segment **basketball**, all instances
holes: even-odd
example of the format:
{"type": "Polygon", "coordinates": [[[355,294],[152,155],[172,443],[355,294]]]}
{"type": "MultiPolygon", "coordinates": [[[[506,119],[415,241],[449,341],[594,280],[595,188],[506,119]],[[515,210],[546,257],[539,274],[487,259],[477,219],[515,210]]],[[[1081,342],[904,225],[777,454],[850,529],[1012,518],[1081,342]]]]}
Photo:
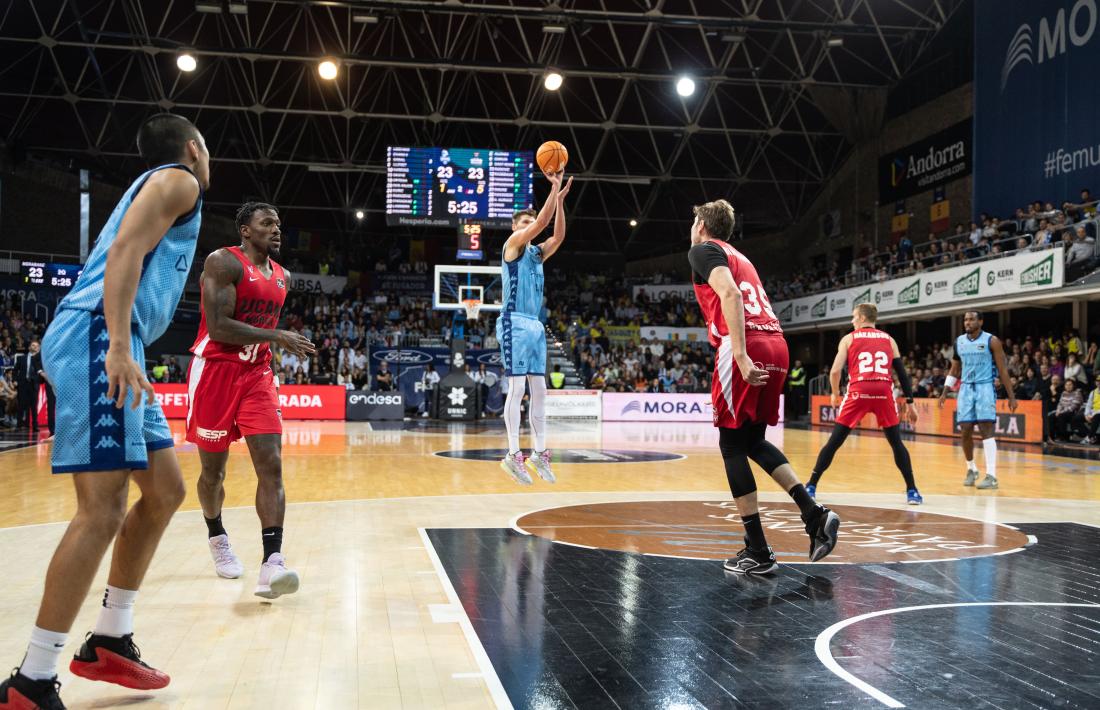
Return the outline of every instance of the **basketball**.
{"type": "Polygon", "coordinates": [[[536,161],[540,169],[546,174],[553,174],[563,171],[568,161],[568,151],[560,142],[554,141],[547,141],[540,146],[536,153],[536,161]]]}

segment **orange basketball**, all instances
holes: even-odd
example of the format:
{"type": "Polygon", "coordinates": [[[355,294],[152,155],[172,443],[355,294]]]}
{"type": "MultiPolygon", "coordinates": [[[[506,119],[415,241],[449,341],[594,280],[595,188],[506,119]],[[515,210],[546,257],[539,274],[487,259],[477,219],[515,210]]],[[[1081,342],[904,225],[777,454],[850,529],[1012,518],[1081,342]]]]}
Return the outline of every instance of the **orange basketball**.
{"type": "Polygon", "coordinates": [[[560,142],[554,141],[547,141],[540,146],[536,152],[536,161],[539,167],[544,173],[549,174],[557,173],[562,171],[568,162],[568,153],[565,147],[560,142]]]}

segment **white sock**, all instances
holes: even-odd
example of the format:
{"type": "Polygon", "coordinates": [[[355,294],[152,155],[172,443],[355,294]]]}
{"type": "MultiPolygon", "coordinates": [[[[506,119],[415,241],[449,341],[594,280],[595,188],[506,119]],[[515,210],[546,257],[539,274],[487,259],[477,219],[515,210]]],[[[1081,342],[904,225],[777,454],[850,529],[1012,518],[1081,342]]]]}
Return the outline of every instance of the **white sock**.
{"type": "Polygon", "coordinates": [[[509,377],[509,387],[504,406],[504,417],[508,438],[509,456],[519,451],[519,442],[520,436],[519,432],[521,420],[521,406],[526,384],[526,376],[521,375],[509,377]]]}
{"type": "Polygon", "coordinates": [[[138,592],[134,590],[127,590],[107,585],[102,608],[94,629],[95,634],[119,638],[133,632],[133,608],[138,592]]]}
{"type": "Polygon", "coordinates": [[[534,451],[539,452],[545,451],[546,447],[545,441],[546,435],[545,401],[546,397],[546,384],[543,376],[528,376],[530,390],[530,400],[529,419],[532,430],[534,451]]]}
{"type": "Polygon", "coordinates": [[[996,465],[997,449],[996,440],[991,437],[983,440],[983,450],[987,467],[986,472],[987,476],[996,478],[996,465]]]}
{"type": "Polygon", "coordinates": [[[56,667],[67,639],[67,634],[45,630],[35,626],[33,630],[25,657],[20,667],[20,673],[26,677],[35,680],[42,680],[54,678],[57,674],[56,667]]]}
{"type": "Polygon", "coordinates": [[[967,459],[966,463],[968,471],[977,472],[979,471],[973,459],[967,459]]]}

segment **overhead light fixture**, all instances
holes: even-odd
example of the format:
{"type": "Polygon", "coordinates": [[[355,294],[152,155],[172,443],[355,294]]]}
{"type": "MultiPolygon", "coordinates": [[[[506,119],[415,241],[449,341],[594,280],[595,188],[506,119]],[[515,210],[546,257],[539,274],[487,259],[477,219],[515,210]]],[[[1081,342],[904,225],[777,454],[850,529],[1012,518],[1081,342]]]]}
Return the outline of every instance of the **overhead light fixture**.
{"type": "Polygon", "coordinates": [[[685,76],[681,76],[676,83],[676,92],[682,97],[689,97],[695,92],[696,86],[696,82],[691,77],[685,76]]]}
{"type": "Polygon", "coordinates": [[[220,0],[196,0],[195,5],[195,11],[199,13],[216,14],[220,14],[223,9],[220,0]]]}
{"type": "Polygon", "coordinates": [[[567,29],[565,25],[561,24],[546,24],[542,26],[542,31],[547,34],[564,34],[567,29]]]}
{"type": "Polygon", "coordinates": [[[844,46],[844,39],[841,37],[832,37],[827,40],[827,46],[831,48],[836,48],[844,46]]]}
{"type": "Polygon", "coordinates": [[[229,0],[228,5],[229,14],[240,15],[248,15],[248,9],[246,4],[246,0],[229,0]]]}
{"type": "Polygon", "coordinates": [[[357,220],[363,220],[365,216],[365,212],[361,209],[355,211],[355,216],[357,220]]]}
{"type": "Polygon", "coordinates": [[[555,71],[551,71],[544,77],[544,88],[549,91],[557,91],[562,86],[563,80],[563,76],[559,73],[555,71]]]}
{"type": "Polygon", "coordinates": [[[745,34],[742,32],[727,32],[722,34],[720,38],[722,42],[733,43],[739,43],[745,40],[745,34]]]}
{"type": "Polygon", "coordinates": [[[635,219],[631,219],[629,222],[629,226],[633,228],[638,226],[638,221],[635,219]]]}
{"type": "Polygon", "coordinates": [[[195,57],[188,53],[183,53],[177,56],[176,64],[179,69],[184,72],[191,72],[195,70],[197,66],[197,61],[195,57]]]}
{"type": "Polygon", "coordinates": [[[318,72],[321,78],[325,80],[331,80],[335,79],[338,73],[338,69],[336,64],[334,61],[325,59],[318,65],[318,72]]]}
{"type": "Polygon", "coordinates": [[[352,22],[360,24],[377,24],[379,21],[379,16],[367,13],[354,13],[352,17],[352,22]]]}

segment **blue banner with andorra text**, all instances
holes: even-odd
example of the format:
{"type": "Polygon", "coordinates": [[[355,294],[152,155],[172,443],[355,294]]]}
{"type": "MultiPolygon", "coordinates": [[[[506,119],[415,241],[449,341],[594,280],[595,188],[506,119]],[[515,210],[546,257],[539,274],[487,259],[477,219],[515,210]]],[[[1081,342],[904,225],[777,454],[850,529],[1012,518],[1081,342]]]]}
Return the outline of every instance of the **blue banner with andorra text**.
{"type": "Polygon", "coordinates": [[[1009,218],[1015,208],[1035,199],[1061,206],[1064,201],[1078,202],[1081,188],[1100,186],[1100,93],[1096,89],[1095,67],[1100,63],[1100,11],[1096,0],[1032,0],[1028,2],[1005,2],[1001,0],[975,0],[975,118],[974,210],[1009,218]]]}

